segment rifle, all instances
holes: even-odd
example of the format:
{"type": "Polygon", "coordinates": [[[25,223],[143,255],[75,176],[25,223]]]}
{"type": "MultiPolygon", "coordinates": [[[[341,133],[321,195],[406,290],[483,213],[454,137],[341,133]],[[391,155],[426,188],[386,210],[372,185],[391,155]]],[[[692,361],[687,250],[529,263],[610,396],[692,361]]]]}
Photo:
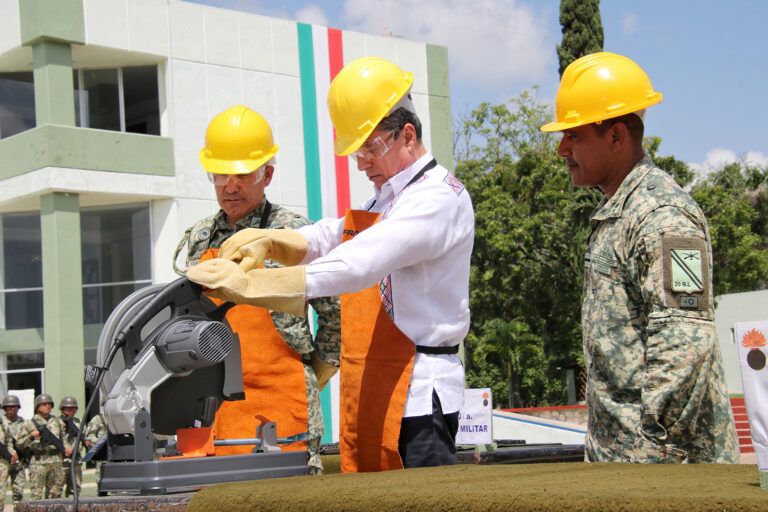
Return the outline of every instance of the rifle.
{"type": "Polygon", "coordinates": [[[104,433],[87,451],[85,455],[82,460],[82,462],[87,462],[93,459],[100,460],[106,459],[105,458],[104,454],[100,453],[105,447],[107,443],[108,439],[108,434],[104,433]]]}
{"type": "Polygon", "coordinates": [[[18,442],[15,437],[12,438],[13,446],[18,456],[18,463],[24,464],[28,463],[31,456],[30,452],[28,448],[23,448],[23,449],[18,446],[18,442]]]}
{"type": "MultiPolygon", "coordinates": [[[[79,428],[72,417],[68,417],[66,418],[62,418],[65,424],[65,432],[69,441],[73,440],[77,435],[79,428]]],[[[85,435],[81,433],[80,442],[84,447],[86,442],[85,435]]]]}
{"type": "Polygon", "coordinates": [[[12,455],[9,450],[6,444],[1,442],[0,443],[0,456],[5,459],[9,462],[12,462],[12,455]]]}
{"type": "Polygon", "coordinates": [[[65,448],[63,442],[54,434],[48,429],[47,425],[40,425],[32,418],[32,422],[40,434],[40,439],[42,447],[43,446],[51,445],[55,447],[57,451],[64,455],[65,455],[65,448]]]}

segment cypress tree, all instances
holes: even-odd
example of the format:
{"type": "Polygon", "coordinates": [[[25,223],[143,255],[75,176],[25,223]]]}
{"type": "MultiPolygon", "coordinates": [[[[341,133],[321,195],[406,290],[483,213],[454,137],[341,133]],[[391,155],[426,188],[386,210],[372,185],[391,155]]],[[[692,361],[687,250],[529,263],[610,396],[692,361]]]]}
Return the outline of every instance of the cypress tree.
{"type": "Polygon", "coordinates": [[[602,51],[604,38],[599,7],[599,0],[561,0],[560,7],[560,23],[562,27],[562,44],[556,46],[559,60],[559,73],[561,77],[567,65],[577,59],[588,54],[602,51]]]}

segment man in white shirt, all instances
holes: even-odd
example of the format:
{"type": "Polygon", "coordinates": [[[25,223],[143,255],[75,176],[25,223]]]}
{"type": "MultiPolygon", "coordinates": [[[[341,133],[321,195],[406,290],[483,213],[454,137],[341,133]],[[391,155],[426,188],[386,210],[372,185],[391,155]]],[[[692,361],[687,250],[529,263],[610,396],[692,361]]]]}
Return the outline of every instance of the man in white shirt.
{"type": "Polygon", "coordinates": [[[421,125],[409,96],[414,75],[381,58],[366,57],[349,63],[334,79],[328,94],[329,113],[336,131],[335,154],[352,155],[374,185],[374,195],[358,210],[350,210],[343,219],[324,219],[289,235],[268,230],[243,230],[222,246],[221,258],[191,269],[187,277],[212,289],[212,296],[301,313],[307,298],[342,295],[341,424],[340,439],[343,471],[370,471],[455,463],[455,437],[458,426],[458,412],[463,402],[464,370],[456,352],[469,327],[469,267],[474,235],[474,214],[467,190],[453,175],[435,161],[421,141],[421,125]],[[255,269],[255,263],[266,257],[283,258],[297,266],[280,269],[255,269]]]}

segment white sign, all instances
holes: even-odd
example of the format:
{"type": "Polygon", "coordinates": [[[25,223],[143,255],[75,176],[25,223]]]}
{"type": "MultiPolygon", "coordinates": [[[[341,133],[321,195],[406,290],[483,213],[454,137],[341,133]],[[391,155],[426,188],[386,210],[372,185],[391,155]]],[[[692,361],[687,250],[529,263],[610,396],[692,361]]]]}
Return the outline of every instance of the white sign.
{"type": "Polygon", "coordinates": [[[464,389],[464,406],[459,412],[459,427],[456,440],[456,445],[469,445],[492,444],[492,401],[490,388],[481,388],[479,389],[464,389]]]}
{"type": "Polygon", "coordinates": [[[9,390],[7,394],[16,396],[20,399],[21,406],[17,414],[25,419],[30,419],[34,414],[34,405],[35,389],[21,389],[19,390],[9,390]]]}
{"type": "Polygon", "coordinates": [[[752,322],[736,323],[734,327],[745,402],[759,470],[768,470],[768,368],[766,368],[766,353],[768,349],[768,321],[752,322]]]}

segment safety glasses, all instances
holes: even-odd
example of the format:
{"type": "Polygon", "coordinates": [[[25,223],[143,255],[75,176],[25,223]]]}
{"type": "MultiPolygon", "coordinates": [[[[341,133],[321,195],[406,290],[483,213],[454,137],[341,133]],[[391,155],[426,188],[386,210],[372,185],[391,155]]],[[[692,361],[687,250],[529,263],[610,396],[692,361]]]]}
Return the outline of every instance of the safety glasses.
{"type": "Polygon", "coordinates": [[[396,137],[401,128],[394,128],[394,129],[371,140],[366,141],[358,150],[350,155],[356,160],[360,158],[367,159],[371,159],[380,158],[386,154],[393,146],[396,137]],[[388,138],[390,142],[386,142],[388,138]]]}
{"type": "Polygon", "coordinates": [[[264,178],[265,170],[263,166],[247,174],[217,174],[209,172],[206,173],[209,181],[216,186],[225,186],[231,178],[235,184],[239,186],[248,186],[258,184],[264,178]]]}

